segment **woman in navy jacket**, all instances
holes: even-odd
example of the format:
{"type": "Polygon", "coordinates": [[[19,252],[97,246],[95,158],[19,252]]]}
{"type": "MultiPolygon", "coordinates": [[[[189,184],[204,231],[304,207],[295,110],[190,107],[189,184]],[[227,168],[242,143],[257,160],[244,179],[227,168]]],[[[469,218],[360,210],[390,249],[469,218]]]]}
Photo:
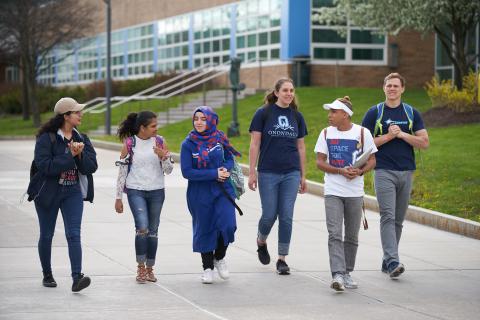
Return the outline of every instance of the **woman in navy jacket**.
{"type": "Polygon", "coordinates": [[[37,171],[32,178],[28,190],[29,200],[34,200],[40,227],[40,236],[38,244],[38,249],[43,272],[43,286],[52,288],[57,286],[52,274],[51,263],[51,247],[59,208],[63,217],[71,267],[71,275],[73,280],[72,291],[77,292],[89,286],[90,278],[85,276],[81,273],[82,265],[82,254],[80,234],[83,211],[83,200],[93,202],[93,182],[92,175],[97,169],[96,153],[88,137],[79,133],[76,128],[81,122],[84,105],[78,104],[73,98],[61,98],[54,107],[55,116],[42,126],[38,132],[35,148],[34,161],[37,171]]]}
{"type": "Polygon", "coordinates": [[[234,163],[233,156],[241,155],[231,146],[225,134],[217,129],[218,116],[209,106],[196,108],[193,118],[193,129],[182,143],[181,150],[181,168],[184,178],[188,179],[187,198],[187,205],[192,216],[193,238],[193,251],[201,253],[204,272],[202,278],[202,282],[208,284],[213,282],[213,269],[216,268],[220,277],[224,280],[228,279],[229,275],[224,257],[229,243],[234,242],[234,234],[236,230],[235,209],[232,203],[235,195],[232,185],[226,182],[234,163]]]}

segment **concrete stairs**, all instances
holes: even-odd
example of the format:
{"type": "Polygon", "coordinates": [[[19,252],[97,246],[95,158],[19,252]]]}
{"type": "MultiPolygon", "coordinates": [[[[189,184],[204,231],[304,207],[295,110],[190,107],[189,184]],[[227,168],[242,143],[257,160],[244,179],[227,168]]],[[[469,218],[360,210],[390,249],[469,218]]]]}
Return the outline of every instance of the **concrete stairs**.
{"type": "MultiPolygon", "coordinates": [[[[159,112],[157,117],[158,121],[158,127],[162,127],[166,125],[182,121],[191,118],[195,109],[199,106],[206,105],[211,107],[214,109],[219,108],[226,104],[230,104],[232,101],[232,90],[225,90],[217,89],[215,90],[206,91],[204,98],[201,94],[195,99],[185,102],[185,103],[173,108],[169,108],[167,111],[159,112]]],[[[248,96],[256,93],[255,89],[247,88],[239,93],[236,99],[240,100],[248,96]]],[[[105,130],[105,126],[101,126],[94,130],[89,131],[89,136],[95,136],[104,135],[105,130]]],[[[118,124],[112,124],[111,130],[112,134],[116,133],[118,128],[118,124]]]]}

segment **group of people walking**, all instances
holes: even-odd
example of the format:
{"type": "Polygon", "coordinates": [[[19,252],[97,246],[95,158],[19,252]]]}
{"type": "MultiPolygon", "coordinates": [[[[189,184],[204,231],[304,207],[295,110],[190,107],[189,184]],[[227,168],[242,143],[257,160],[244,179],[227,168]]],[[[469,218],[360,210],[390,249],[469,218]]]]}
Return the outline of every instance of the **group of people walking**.
{"type": "MultiPolygon", "coordinates": [[[[401,99],[405,86],[405,79],[396,72],[385,77],[383,88],[386,99],[368,110],[360,126],[352,123],[353,105],[349,97],[345,96],[323,106],[328,112],[329,126],[321,131],[314,149],[317,168],[325,172],[325,206],[330,266],[332,277],[331,288],[337,291],[359,287],[350,274],[354,271],[362,214],[364,187],[363,174],[375,168],[375,189],[380,209],[381,239],[383,251],[381,270],[395,279],[406,270],[398,255],[398,246],[410,195],[415,164],[414,148],[427,149],[429,141],[420,113],[401,99]]],[[[81,122],[83,105],[70,98],[61,98],[54,107],[55,116],[40,129],[37,138],[33,165],[38,169],[31,179],[28,191],[29,200],[34,200],[40,225],[39,253],[43,272],[43,286],[56,287],[51,268],[51,245],[58,209],[62,212],[68,244],[73,280],[72,291],[77,292],[90,285],[90,279],[81,273],[81,255],[80,228],[84,200],[93,201],[93,173],[97,170],[96,154],[87,136],[79,133],[76,128],[81,122]]],[[[266,95],[263,106],[254,113],[249,129],[250,135],[248,187],[253,191],[259,188],[262,210],[256,239],[259,262],[267,266],[271,260],[266,241],[274,224],[278,218],[278,256],[275,267],[279,275],[290,275],[290,269],[286,261],[289,251],[296,194],[306,192],[306,151],[304,139],[308,133],[306,122],[297,104],[293,81],[283,77],[275,83],[273,90],[266,95]]],[[[230,278],[225,258],[229,244],[234,243],[236,230],[235,201],[236,193],[229,178],[237,158],[241,156],[223,132],[217,129],[219,117],[210,107],[202,106],[195,109],[192,118],[192,129],[181,144],[180,163],[183,177],[188,180],[186,197],[188,209],[192,217],[193,251],[200,253],[203,267],[202,282],[208,284],[214,282],[214,269],[223,280],[230,278]]],[[[125,192],[135,225],[135,251],[137,266],[136,282],[157,282],[153,269],[157,250],[160,216],[165,197],[164,175],[172,173],[173,163],[165,139],[157,134],[157,115],[149,111],[130,114],[119,126],[118,135],[123,144],[120,156],[116,193],[115,209],[119,214],[124,211],[122,196],[125,192]]]]}

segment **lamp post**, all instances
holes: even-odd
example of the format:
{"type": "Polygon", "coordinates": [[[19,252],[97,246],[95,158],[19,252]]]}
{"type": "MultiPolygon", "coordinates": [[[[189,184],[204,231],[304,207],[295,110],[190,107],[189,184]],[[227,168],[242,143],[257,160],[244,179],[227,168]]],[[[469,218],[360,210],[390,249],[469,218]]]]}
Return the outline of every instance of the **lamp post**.
{"type": "Polygon", "coordinates": [[[105,128],[105,134],[110,136],[111,132],[111,0],[103,0],[107,6],[106,21],[107,44],[106,65],[106,80],[105,87],[106,105],[105,128]]]}
{"type": "Polygon", "coordinates": [[[228,129],[228,136],[231,137],[240,135],[238,119],[237,112],[237,95],[238,91],[245,89],[245,84],[240,82],[240,71],[241,59],[236,57],[231,58],[230,75],[230,79],[232,94],[232,121],[228,129]]]}

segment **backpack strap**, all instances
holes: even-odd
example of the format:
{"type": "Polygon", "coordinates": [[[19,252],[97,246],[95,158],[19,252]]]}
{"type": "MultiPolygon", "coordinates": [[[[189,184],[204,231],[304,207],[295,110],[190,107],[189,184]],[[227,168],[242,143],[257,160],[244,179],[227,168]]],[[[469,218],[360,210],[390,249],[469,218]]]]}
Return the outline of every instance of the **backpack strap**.
{"type": "Polygon", "coordinates": [[[364,127],[361,127],[361,152],[363,155],[364,147],[364,127]]]}
{"type": "Polygon", "coordinates": [[[127,171],[129,174],[129,170],[130,171],[133,159],[133,150],[136,144],[136,139],[134,134],[133,136],[127,137],[126,140],[127,153],[129,157],[128,165],[128,169],[127,171]]]}
{"type": "Polygon", "coordinates": [[[413,135],[413,124],[414,118],[413,107],[405,103],[402,103],[403,108],[408,119],[408,127],[411,134],[413,135]]]}
{"type": "Polygon", "coordinates": [[[376,121],[375,122],[374,133],[373,135],[374,137],[379,136],[383,134],[383,128],[381,121],[383,117],[384,108],[384,104],[383,102],[376,105],[377,113],[376,121]],[[378,132],[378,136],[377,134],[378,132]]]}
{"type": "Polygon", "coordinates": [[[55,145],[56,139],[56,134],[52,132],[49,132],[48,134],[51,142],[53,146],[54,143],[55,145]]]}
{"type": "Polygon", "coordinates": [[[324,130],[324,136],[326,143],[327,141],[327,126],[324,130]]]}
{"type": "Polygon", "coordinates": [[[156,145],[158,145],[162,147],[163,149],[164,145],[164,140],[162,136],[158,135],[155,137],[156,143],[156,145]]]}
{"type": "Polygon", "coordinates": [[[262,115],[262,122],[264,126],[269,117],[271,113],[271,106],[267,104],[266,104],[262,107],[264,111],[262,115]]]}

